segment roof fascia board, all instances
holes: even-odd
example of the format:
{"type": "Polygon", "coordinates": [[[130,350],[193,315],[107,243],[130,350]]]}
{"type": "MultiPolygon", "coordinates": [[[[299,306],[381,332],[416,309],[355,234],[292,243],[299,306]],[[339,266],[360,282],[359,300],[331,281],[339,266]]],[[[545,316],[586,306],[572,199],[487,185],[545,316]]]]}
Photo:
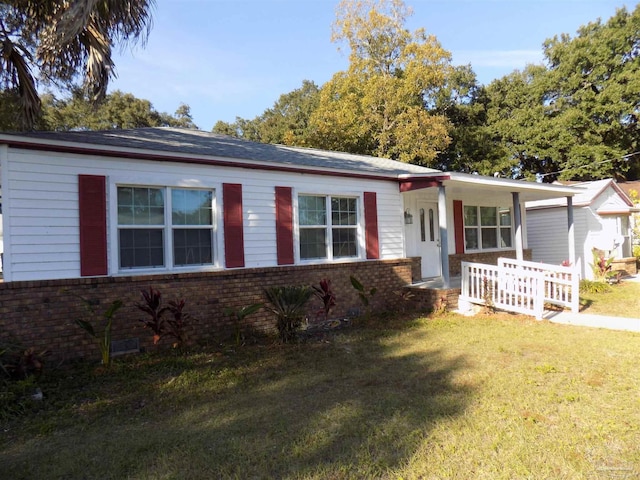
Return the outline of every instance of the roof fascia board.
{"type": "Polygon", "coordinates": [[[558,197],[565,197],[570,196],[572,197],[581,192],[573,187],[546,184],[517,180],[482,176],[469,174],[458,173],[450,172],[450,183],[470,184],[481,185],[489,187],[504,189],[509,189],[513,191],[531,191],[544,192],[548,194],[554,194],[558,197]]]}

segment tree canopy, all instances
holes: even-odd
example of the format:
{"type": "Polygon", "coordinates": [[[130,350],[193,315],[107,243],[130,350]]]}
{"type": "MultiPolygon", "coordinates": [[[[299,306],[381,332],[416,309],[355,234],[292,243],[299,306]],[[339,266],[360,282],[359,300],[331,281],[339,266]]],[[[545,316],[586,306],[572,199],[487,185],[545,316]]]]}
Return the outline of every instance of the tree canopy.
{"type": "Polygon", "coordinates": [[[218,121],[212,130],[217,133],[225,134],[267,143],[302,146],[312,146],[310,142],[311,134],[309,128],[309,120],[318,103],[319,89],[315,82],[303,80],[302,86],[288,93],[281,95],[272,108],[268,109],[261,115],[252,120],[237,117],[235,122],[229,123],[218,121]]]}
{"type": "Polygon", "coordinates": [[[50,93],[43,95],[42,102],[43,115],[39,125],[39,129],[46,130],[64,131],[73,130],[96,130],[138,128],[160,126],[167,126],[187,128],[197,128],[192,119],[189,105],[181,104],[173,115],[162,112],[158,112],[148,100],[136,98],[133,94],[116,91],[108,94],[98,105],[94,105],[83,90],[75,89],[70,97],[62,99],[58,99],[50,93]]]}
{"type": "Polygon", "coordinates": [[[155,0],[10,0],[0,4],[0,89],[17,94],[20,104],[20,119],[23,128],[31,129],[37,124],[41,103],[36,84],[37,76],[46,82],[69,86],[81,76],[88,96],[93,102],[105,98],[109,81],[114,75],[112,47],[146,39],[151,23],[151,11],[155,0]]]}
{"type": "Polygon", "coordinates": [[[640,5],[632,12],[620,8],[605,24],[599,20],[581,27],[574,38],[564,33],[544,42],[545,66],[533,66],[493,82],[487,88],[490,104],[488,123],[496,138],[504,147],[518,174],[525,177],[536,175],[546,181],[558,179],[588,180],[609,177],[637,178],[639,172],[637,159],[640,142],[638,119],[640,112],[640,5]]]}
{"type": "Polygon", "coordinates": [[[349,67],[347,71],[337,73],[321,88],[319,102],[310,119],[312,142],[317,147],[379,156],[426,165],[433,165],[438,152],[449,144],[448,122],[445,116],[428,111],[426,107],[435,91],[444,84],[450,69],[450,55],[440,45],[434,36],[428,36],[422,28],[411,33],[404,26],[411,11],[401,0],[344,0],[338,5],[336,21],[333,26],[333,41],[346,43],[349,49],[349,67]]]}

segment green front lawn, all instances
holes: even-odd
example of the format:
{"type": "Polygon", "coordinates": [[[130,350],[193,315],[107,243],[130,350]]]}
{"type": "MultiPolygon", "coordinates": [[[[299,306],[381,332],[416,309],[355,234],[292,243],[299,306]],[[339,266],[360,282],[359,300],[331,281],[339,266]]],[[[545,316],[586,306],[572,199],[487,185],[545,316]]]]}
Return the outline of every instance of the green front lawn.
{"type": "Polygon", "coordinates": [[[304,344],[284,346],[273,344],[214,349],[201,353],[140,356],[120,360],[106,373],[86,364],[57,370],[50,368],[41,382],[45,399],[33,403],[28,414],[4,424],[0,441],[0,477],[9,479],[58,478],[117,479],[310,478],[471,479],[554,479],[637,478],[640,474],[639,334],[556,325],[501,313],[470,318],[448,315],[430,319],[369,321],[304,344]]]}
{"type": "Polygon", "coordinates": [[[610,287],[609,291],[600,293],[581,293],[580,298],[581,312],[592,314],[636,318],[640,318],[640,282],[623,281],[619,284],[615,284],[610,287]]]}

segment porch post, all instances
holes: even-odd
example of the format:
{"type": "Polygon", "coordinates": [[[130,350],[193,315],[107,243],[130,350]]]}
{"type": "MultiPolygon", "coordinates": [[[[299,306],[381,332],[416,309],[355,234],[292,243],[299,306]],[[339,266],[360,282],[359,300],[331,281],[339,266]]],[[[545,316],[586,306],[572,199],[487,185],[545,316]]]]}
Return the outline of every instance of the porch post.
{"type": "Polygon", "coordinates": [[[445,186],[441,184],[438,187],[438,215],[439,223],[440,245],[440,251],[442,274],[443,283],[445,288],[449,287],[450,279],[449,269],[448,248],[447,221],[446,195],[445,186]]]}
{"type": "Polygon", "coordinates": [[[573,199],[571,196],[567,196],[567,207],[568,229],[569,256],[569,261],[571,265],[575,267],[576,258],[575,245],[574,221],[573,212],[573,199]]]}
{"type": "Polygon", "coordinates": [[[522,223],[521,210],[518,192],[512,192],[513,209],[514,213],[515,231],[516,260],[523,261],[523,234],[522,223]]]}

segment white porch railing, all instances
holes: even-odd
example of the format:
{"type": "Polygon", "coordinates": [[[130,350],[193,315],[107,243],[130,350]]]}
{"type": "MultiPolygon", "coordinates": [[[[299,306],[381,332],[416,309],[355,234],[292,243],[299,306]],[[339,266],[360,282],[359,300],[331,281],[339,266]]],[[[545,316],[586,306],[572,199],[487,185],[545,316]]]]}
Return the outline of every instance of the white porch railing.
{"type": "Polygon", "coordinates": [[[462,261],[462,279],[460,300],[461,304],[477,304],[493,306],[500,309],[531,315],[538,319],[542,319],[545,303],[571,308],[574,313],[579,310],[579,274],[576,268],[532,262],[500,258],[497,266],[462,261]]]}

